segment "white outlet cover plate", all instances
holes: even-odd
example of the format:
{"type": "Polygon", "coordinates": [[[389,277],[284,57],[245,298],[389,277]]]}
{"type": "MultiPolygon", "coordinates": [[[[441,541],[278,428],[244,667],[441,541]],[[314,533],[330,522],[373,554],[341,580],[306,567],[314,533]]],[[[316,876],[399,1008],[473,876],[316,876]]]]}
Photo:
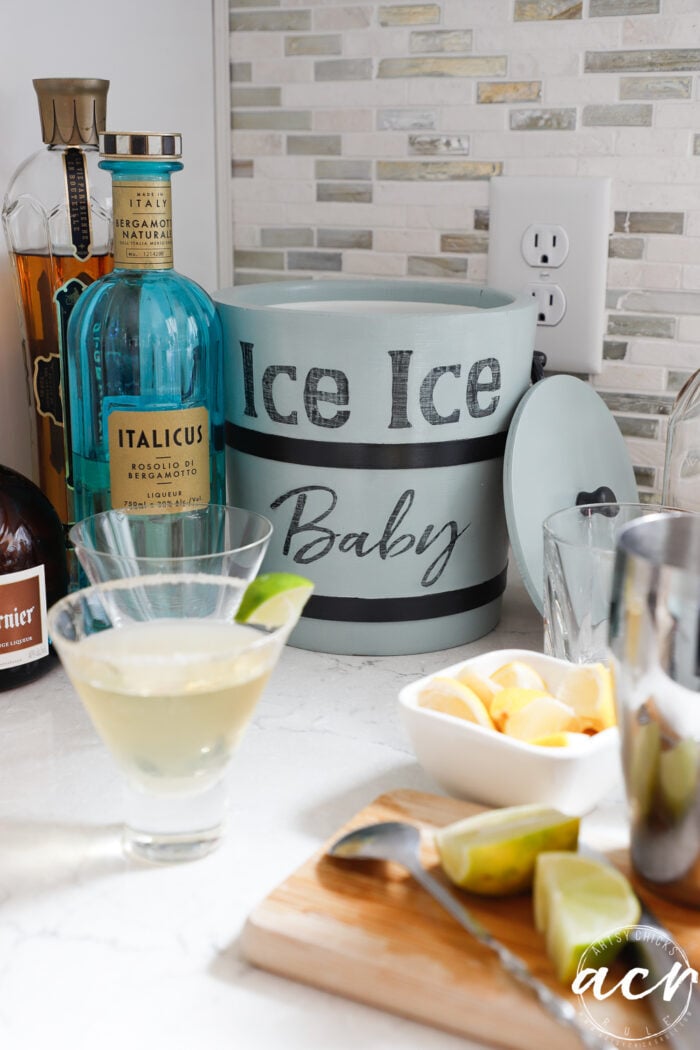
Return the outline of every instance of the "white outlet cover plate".
{"type": "Polygon", "coordinates": [[[605,177],[570,177],[500,176],[490,179],[488,277],[489,287],[517,295],[533,285],[559,285],[566,298],[566,311],[558,325],[537,325],[535,347],[547,356],[547,371],[590,374],[601,372],[605,317],[608,240],[613,227],[610,197],[610,179],[605,177]],[[522,238],[527,228],[534,224],[562,226],[569,240],[569,250],[563,263],[555,268],[531,266],[522,255],[522,238]]]}

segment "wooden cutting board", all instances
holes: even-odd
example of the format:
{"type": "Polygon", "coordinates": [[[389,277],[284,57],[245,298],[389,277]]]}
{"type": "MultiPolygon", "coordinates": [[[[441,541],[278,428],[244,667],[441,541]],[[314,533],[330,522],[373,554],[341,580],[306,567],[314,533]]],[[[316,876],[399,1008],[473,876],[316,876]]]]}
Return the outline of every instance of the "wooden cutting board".
{"type": "MultiPolygon", "coordinates": [[[[246,959],[267,970],[485,1043],[520,1050],[581,1050],[577,1036],[553,1022],[533,997],[502,970],[495,955],[475,941],[398,866],[376,862],[339,861],[325,855],[327,847],[346,831],[382,820],[404,820],[428,831],[479,811],[480,807],[448,798],[401,790],[383,795],[359,813],[257,907],[247,921],[241,942],[246,959]]],[[[489,900],[451,889],[497,938],[522,957],[536,976],[573,1003],[584,1017],[578,998],[554,979],[541,936],[534,929],[530,895],[489,900]]],[[[671,932],[695,968],[700,968],[700,914],[669,905],[645,891],[644,900],[671,932]]],[[[648,1020],[650,1033],[659,1028],[640,1002],[606,1002],[605,1008],[619,1027],[628,1019],[637,1029],[648,1020]]],[[[429,834],[422,837],[422,859],[427,868],[446,885],[429,834]]],[[[610,858],[624,868],[626,857],[622,855],[610,858]]]]}

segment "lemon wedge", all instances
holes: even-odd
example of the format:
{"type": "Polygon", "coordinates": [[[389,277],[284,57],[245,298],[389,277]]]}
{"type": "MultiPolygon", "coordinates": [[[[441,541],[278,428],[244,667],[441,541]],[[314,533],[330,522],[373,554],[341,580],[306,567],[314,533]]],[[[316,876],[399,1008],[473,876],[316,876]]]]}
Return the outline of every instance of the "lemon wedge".
{"type": "Polygon", "coordinates": [[[505,664],[492,673],[491,679],[494,683],[503,687],[511,687],[540,690],[544,692],[548,691],[546,684],[538,672],[523,661],[516,660],[505,664]]]}
{"type": "Polygon", "coordinates": [[[596,945],[596,966],[608,965],[622,946],[625,938],[615,938],[614,934],[638,923],[641,912],[640,904],[627,879],[616,869],[575,853],[553,851],[540,854],[536,859],[533,894],[535,927],[545,936],[547,954],[552,962],[558,979],[567,984],[573,980],[582,955],[591,945],[596,945]]]}
{"type": "Polygon", "coordinates": [[[581,745],[587,745],[590,741],[591,737],[587,734],[573,731],[560,731],[528,741],[536,746],[555,747],[575,747],[581,745]]]}
{"type": "Polygon", "coordinates": [[[551,698],[547,692],[539,689],[516,687],[504,687],[494,698],[490,707],[490,713],[495,725],[499,730],[504,731],[507,722],[514,714],[536,699],[547,697],[551,698]]]}
{"type": "Polygon", "coordinates": [[[610,669],[601,663],[587,665],[583,664],[572,666],[560,683],[556,694],[558,699],[573,708],[579,721],[579,728],[600,731],[616,724],[612,676],[610,669]]]}
{"type": "Polygon", "coordinates": [[[450,880],[462,888],[481,895],[502,896],[523,892],[531,887],[538,854],[544,850],[575,850],[577,844],[579,820],[546,806],[534,804],[512,807],[478,814],[446,826],[435,833],[435,842],[441,865],[450,880]]]}
{"type": "Polygon", "coordinates": [[[494,729],[494,724],[482,700],[468,687],[455,679],[445,676],[436,676],[423,688],[418,697],[419,706],[427,708],[475,723],[485,728],[494,729]]]}
{"type": "Polygon", "coordinates": [[[502,690],[502,686],[495,683],[488,677],[479,673],[472,668],[466,666],[456,673],[455,678],[474,692],[483,703],[490,713],[492,704],[497,694],[502,690]]]}
{"type": "Polygon", "coordinates": [[[304,577],[289,573],[269,573],[257,576],[246,588],[235,618],[239,622],[245,622],[274,627],[287,623],[290,616],[290,606],[297,613],[296,620],[301,616],[302,611],[314,588],[313,583],[304,577]]]}
{"type": "Polygon", "coordinates": [[[505,734],[525,742],[530,742],[557,733],[577,730],[578,724],[574,710],[566,704],[550,696],[538,696],[513,713],[507,720],[504,727],[505,734]]]}

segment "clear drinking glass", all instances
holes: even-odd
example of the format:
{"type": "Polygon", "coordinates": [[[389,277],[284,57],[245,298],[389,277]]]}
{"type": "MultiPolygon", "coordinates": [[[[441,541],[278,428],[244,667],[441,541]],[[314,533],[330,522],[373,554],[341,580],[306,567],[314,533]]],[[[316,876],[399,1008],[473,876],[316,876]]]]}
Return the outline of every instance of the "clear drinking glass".
{"type": "Polygon", "coordinates": [[[133,513],[113,509],[84,519],[70,530],[69,537],[90,583],[94,584],[112,579],[156,573],[195,572],[234,577],[248,582],[256,576],[273,531],[271,521],[259,514],[231,506],[209,505],[172,514],[157,513],[133,513]]]}
{"type": "Polygon", "coordinates": [[[700,369],[688,379],[679,392],[669,418],[666,446],[663,487],[663,502],[673,508],[700,511],[700,369]]]}
{"type": "Polygon", "coordinates": [[[49,632],[67,673],[100,736],[122,774],[126,787],[125,850],[138,857],[161,862],[191,860],[209,853],[220,841],[226,801],[225,772],[298,615],[291,602],[280,601],[275,622],[264,625],[239,624],[233,620],[247,581],[224,576],[184,573],[119,579],[85,588],[57,602],[48,613],[49,632]]]}
{"type": "Polygon", "coordinates": [[[543,523],[544,549],[544,650],[547,654],[577,663],[593,663],[607,660],[609,611],[616,540],[622,528],[636,519],[660,511],[660,507],[646,504],[599,503],[568,507],[549,516],[543,523]]]}

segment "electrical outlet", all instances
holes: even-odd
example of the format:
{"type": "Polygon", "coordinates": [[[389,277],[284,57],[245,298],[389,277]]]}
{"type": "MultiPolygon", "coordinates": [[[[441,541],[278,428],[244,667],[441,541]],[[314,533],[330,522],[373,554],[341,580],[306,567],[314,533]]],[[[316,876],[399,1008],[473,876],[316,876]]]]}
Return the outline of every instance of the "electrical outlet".
{"type": "Polygon", "coordinates": [[[561,266],[567,257],[569,249],[568,237],[564,228],[558,225],[545,225],[533,224],[526,229],[521,242],[521,251],[524,259],[530,266],[537,267],[557,268],[561,266]]]}
{"type": "Polygon", "coordinates": [[[566,311],[566,298],[561,288],[556,284],[543,283],[536,285],[530,285],[529,290],[537,305],[537,325],[554,326],[559,324],[565,315],[566,311]]]}
{"type": "Polygon", "coordinates": [[[488,284],[495,289],[515,294],[533,294],[537,300],[539,320],[534,345],[547,356],[547,371],[582,373],[599,373],[602,367],[602,346],[604,333],[608,240],[611,230],[610,179],[601,177],[520,177],[500,176],[490,179],[488,284]]]}

